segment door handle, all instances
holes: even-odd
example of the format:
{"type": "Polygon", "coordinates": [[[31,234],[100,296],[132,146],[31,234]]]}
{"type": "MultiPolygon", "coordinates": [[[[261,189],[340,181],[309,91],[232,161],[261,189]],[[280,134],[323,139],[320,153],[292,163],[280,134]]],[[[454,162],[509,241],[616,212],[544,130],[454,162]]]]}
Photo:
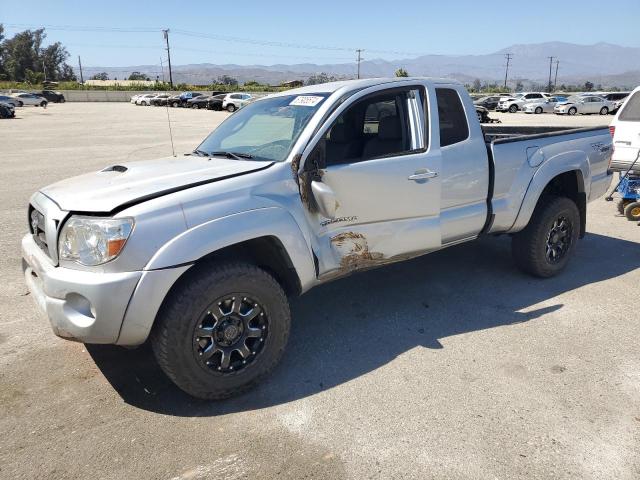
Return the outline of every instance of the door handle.
{"type": "Polygon", "coordinates": [[[436,177],[438,176],[438,173],[424,169],[425,170],[419,170],[417,171],[413,174],[408,177],[408,180],[416,181],[423,180],[436,177]]]}

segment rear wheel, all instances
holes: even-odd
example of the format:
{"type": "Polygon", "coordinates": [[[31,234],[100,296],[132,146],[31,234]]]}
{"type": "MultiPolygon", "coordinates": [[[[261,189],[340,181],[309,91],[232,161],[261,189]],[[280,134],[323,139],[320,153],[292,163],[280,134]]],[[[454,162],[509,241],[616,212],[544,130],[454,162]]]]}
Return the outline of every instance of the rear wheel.
{"type": "Polygon", "coordinates": [[[607,115],[609,113],[609,109],[606,107],[602,107],[599,113],[601,114],[599,115],[607,115]]]}
{"type": "Polygon", "coordinates": [[[172,101],[171,106],[175,108],[176,106],[177,108],[179,104],[178,103],[178,102],[173,102],[172,101]]]}
{"type": "Polygon", "coordinates": [[[517,105],[513,104],[515,105],[511,105],[508,110],[511,113],[515,113],[519,110],[518,109],[517,105]]]}
{"type": "Polygon", "coordinates": [[[543,197],[539,201],[527,227],[512,237],[512,252],[515,263],[522,270],[532,275],[544,278],[556,275],[565,267],[574,251],[578,239],[580,226],[580,218],[578,208],[572,200],[564,197],[543,197]]]}
{"type": "Polygon", "coordinates": [[[640,202],[636,201],[628,204],[625,208],[624,213],[627,219],[631,221],[640,221],[640,202]]]}
{"type": "Polygon", "coordinates": [[[543,112],[543,111],[542,107],[536,107],[535,112],[537,114],[542,114],[543,112]]]}
{"type": "Polygon", "coordinates": [[[219,265],[208,264],[188,275],[179,287],[174,289],[163,305],[151,336],[153,351],[163,371],[184,391],[196,397],[206,399],[221,399],[238,394],[252,387],[269,374],[279,361],[284,351],[290,331],[290,314],[289,305],[283,289],[269,273],[251,264],[235,263],[219,265]]]}
{"type": "Polygon", "coordinates": [[[568,111],[568,115],[576,115],[577,113],[577,109],[574,107],[570,107],[568,111]]]}

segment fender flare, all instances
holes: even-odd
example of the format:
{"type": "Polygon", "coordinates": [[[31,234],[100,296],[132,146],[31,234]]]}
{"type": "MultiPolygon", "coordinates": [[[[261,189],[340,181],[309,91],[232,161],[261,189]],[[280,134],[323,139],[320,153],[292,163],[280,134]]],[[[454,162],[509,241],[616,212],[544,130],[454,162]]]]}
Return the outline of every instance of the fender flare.
{"type": "Polygon", "coordinates": [[[143,270],[156,270],[191,264],[211,253],[235,244],[262,237],[275,237],[280,241],[289,257],[298,276],[303,291],[307,290],[316,279],[315,267],[311,250],[298,224],[290,213],[280,207],[267,207],[242,212],[218,218],[186,230],[163,245],[149,261],[143,270]]]}
{"type": "Polygon", "coordinates": [[[578,193],[585,195],[588,199],[590,182],[584,180],[590,178],[590,166],[587,154],[582,151],[576,151],[574,150],[557,155],[543,163],[533,176],[530,182],[524,197],[517,216],[514,223],[509,231],[513,233],[524,229],[530,220],[541,196],[544,190],[555,177],[568,172],[578,172],[578,193]]]}

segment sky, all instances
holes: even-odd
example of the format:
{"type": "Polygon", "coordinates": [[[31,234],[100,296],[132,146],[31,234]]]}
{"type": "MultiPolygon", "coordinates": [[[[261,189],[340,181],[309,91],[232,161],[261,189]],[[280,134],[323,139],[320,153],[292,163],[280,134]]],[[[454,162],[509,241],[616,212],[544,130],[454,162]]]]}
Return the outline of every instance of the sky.
{"type": "Polygon", "coordinates": [[[515,1],[441,1],[413,0],[389,2],[351,0],[312,2],[282,0],[275,2],[245,0],[236,4],[232,2],[147,0],[137,1],[112,0],[108,2],[23,0],[19,2],[0,1],[0,22],[4,24],[7,38],[27,28],[46,27],[48,42],[61,41],[67,48],[73,65],[81,55],[83,66],[158,65],[167,61],[161,29],[168,28],[172,63],[178,65],[197,63],[260,65],[305,63],[347,63],[355,60],[355,48],[365,49],[362,55],[366,60],[408,58],[426,54],[488,54],[515,44],[561,41],[582,44],[605,42],[631,47],[640,47],[637,25],[640,20],[640,0],[617,0],[612,10],[600,1],[582,0],[521,2],[515,1]]]}

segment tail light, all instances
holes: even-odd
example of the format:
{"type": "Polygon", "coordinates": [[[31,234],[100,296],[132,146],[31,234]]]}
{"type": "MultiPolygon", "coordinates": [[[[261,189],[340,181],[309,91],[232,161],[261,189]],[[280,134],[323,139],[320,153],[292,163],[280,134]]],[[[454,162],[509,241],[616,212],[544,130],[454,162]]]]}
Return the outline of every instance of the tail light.
{"type": "Polygon", "coordinates": [[[609,131],[612,139],[612,143],[611,154],[609,160],[609,167],[610,169],[613,155],[615,149],[615,145],[613,142],[613,140],[615,132],[615,126],[609,126],[609,131]]]}

